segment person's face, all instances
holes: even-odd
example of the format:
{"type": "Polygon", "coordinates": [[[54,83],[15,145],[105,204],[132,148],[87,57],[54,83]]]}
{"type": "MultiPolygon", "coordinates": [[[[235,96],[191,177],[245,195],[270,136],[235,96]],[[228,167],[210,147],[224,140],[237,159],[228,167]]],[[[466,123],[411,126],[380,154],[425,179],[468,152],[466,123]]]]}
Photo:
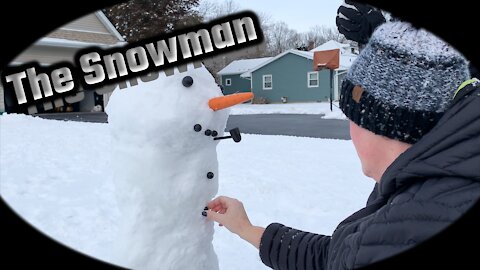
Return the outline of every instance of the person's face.
{"type": "Polygon", "coordinates": [[[379,182],[383,174],[387,168],[399,155],[408,149],[411,145],[406,143],[391,139],[383,136],[377,135],[366,129],[360,127],[350,120],[350,132],[351,138],[362,165],[363,173],[368,177],[372,178],[376,181],[379,182]]]}
{"type": "Polygon", "coordinates": [[[378,147],[381,147],[375,134],[365,129],[358,126],[354,122],[350,121],[350,135],[358,156],[361,162],[363,172],[366,176],[374,178],[375,176],[375,168],[377,167],[380,156],[378,147]]]}

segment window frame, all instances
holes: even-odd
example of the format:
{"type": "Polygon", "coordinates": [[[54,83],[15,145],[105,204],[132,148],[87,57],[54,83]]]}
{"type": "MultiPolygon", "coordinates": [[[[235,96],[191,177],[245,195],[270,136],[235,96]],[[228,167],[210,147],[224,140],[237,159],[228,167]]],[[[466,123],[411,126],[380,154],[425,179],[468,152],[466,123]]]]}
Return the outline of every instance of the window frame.
{"type": "Polygon", "coordinates": [[[266,74],[262,76],[262,86],[263,90],[272,90],[273,88],[273,78],[272,74],[266,74]],[[265,80],[268,76],[270,79],[270,87],[267,87],[265,86],[266,80],[265,80]]]}
{"type": "Polygon", "coordinates": [[[318,88],[320,84],[319,79],[319,73],[318,71],[314,71],[312,72],[307,72],[307,87],[310,88],[318,88]],[[311,85],[310,83],[311,81],[315,81],[315,79],[311,79],[310,76],[312,74],[316,74],[316,81],[317,81],[316,85],[311,85]]]}

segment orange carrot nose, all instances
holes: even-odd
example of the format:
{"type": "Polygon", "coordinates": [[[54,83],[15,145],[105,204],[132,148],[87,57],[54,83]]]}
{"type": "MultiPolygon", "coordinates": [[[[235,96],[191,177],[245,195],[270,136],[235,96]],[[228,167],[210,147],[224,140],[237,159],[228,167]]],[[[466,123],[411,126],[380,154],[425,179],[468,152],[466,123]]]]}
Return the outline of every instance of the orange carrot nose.
{"type": "Polygon", "coordinates": [[[247,101],[252,99],[254,97],[253,93],[248,92],[246,93],[240,93],[232,94],[225,96],[218,97],[210,99],[208,103],[209,107],[213,110],[216,111],[230,107],[247,101]]]}

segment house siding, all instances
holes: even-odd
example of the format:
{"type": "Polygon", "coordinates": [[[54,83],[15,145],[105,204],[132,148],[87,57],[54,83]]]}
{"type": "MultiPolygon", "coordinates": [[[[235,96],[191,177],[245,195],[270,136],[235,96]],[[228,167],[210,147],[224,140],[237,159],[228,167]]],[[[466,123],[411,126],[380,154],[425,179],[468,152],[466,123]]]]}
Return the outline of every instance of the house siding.
{"type": "Polygon", "coordinates": [[[61,29],[54,31],[46,36],[52,38],[57,38],[84,42],[99,43],[103,44],[110,45],[116,44],[119,40],[113,35],[109,33],[102,33],[84,32],[73,30],[64,30],[61,29]]]}
{"type": "Polygon", "coordinates": [[[5,112],[4,95],[3,85],[0,82],[0,113],[1,113],[5,112]]]}
{"type": "Polygon", "coordinates": [[[95,32],[99,33],[110,34],[109,30],[106,28],[104,24],[100,21],[95,13],[92,13],[87,15],[73,21],[59,28],[63,30],[64,30],[68,29],[80,31],[91,32],[95,32]]]}
{"type": "Polygon", "coordinates": [[[247,79],[241,78],[239,74],[235,74],[237,75],[222,75],[221,78],[221,85],[223,86],[224,90],[223,92],[225,95],[240,92],[250,92],[251,90],[251,84],[249,79],[247,79]],[[231,85],[229,86],[226,85],[226,79],[231,79],[231,85]]]}
{"type": "MultiPolygon", "coordinates": [[[[85,42],[109,45],[117,44],[121,40],[105,26],[100,18],[96,13],[92,13],[69,23],[49,33],[46,37],[85,42]]],[[[49,46],[33,44],[14,59],[12,62],[16,64],[20,64],[34,61],[46,66],[52,64],[64,61],[72,63],[74,56],[80,48],[74,48],[58,46],[49,46]]],[[[79,103],[80,111],[90,111],[94,105],[94,96],[92,91],[86,91],[84,100],[79,103]]],[[[0,84],[0,112],[5,111],[3,87],[0,84]]],[[[109,95],[104,95],[104,106],[108,101],[109,95]]]]}
{"type": "Polygon", "coordinates": [[[13,62],[21,63],[25,63],[29,62],[34,61],[47,65],[63,61],[66,61],[72,63],[74,56],[78,49],[72,48],[57,47],[41,46],[31,46],[17,57],[15,59],[13,62]]]}
{"type": "Polygon", "coordinates": [[[282,97],[287,97],[287,102],[304,102],[327,101],[330,96],[330,70],[319,71],[319,87],[308,88],[307,81],[307,73],[313,71],[313,61],[309,59],[290,53],[280,58],[257,70],[252,73],[253,85],[252,91],[257,98],[261,97],[266,98],[267,102],[276,103],[282,102],[282,97]],[[273,88],[270,90],[263,90],[263,75],[271,74],[273,79],[273,88]]]}

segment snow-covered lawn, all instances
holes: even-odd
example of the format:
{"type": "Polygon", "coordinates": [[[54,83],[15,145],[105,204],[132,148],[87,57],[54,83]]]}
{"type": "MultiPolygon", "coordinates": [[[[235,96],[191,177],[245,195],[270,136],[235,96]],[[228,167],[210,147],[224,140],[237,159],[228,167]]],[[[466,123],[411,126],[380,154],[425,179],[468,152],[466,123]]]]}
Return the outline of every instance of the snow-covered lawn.
{"type": "Polygon", "coordinates": [[[333,111],[330,111],[330,103],[326,102],[317,102],[315,103],[296,103],[274,104],[243,104],[237,105],[231,108],[231,115],[265,114],[315,114],[324,115],[323,118],[326,119],[347,119],[343,113],[338,107],[338,102],[334,102],[333,107],[333,111]]]}
{"type": "MultiPolygon", "coordinates": [[[[119,215],[115,202],[113,184],[109,177],[109,147],[110,141],[106,124],[54,121],[19,115],[2,115],[0,119],[0,195],[21,215],[29,222],[50,236],[80,251],[107,261],[111,261],[109,252],[113,247],[119,215]]],[[[364,205],[374,183],[362,175],[360,165],[350,141],[278,136],[243,135],[243,141],[237,144],[230,140],[222,141],[218,147],[220,189],[219,194],[234,197],[243,201],[252,222],[257,225],[266,226],[272,222],[279,222],[296,228],[324,234],[331,234],[339,222],[364,205]]],[[[260,261],[257,250],[222,227],[216,227],[214,245],[220,261],[220,269],[267,269],[260,261]]]]}

